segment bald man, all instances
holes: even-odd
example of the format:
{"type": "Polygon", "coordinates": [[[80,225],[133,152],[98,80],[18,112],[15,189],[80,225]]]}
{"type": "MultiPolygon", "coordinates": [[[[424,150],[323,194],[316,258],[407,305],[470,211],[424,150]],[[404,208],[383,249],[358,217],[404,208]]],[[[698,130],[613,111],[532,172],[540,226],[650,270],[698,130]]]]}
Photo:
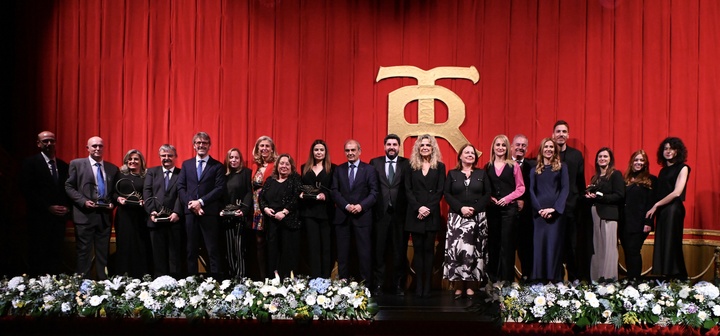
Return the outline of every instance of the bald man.
{"type": "Polygon", "coordinates": [[[68,179],[65,184],[65,189],[73,204],[73,220],[75,224],[76,248],[78,254],[76,273],[81,274],[86,278],[90,278],[90,271],[92,267],[93,253],[94,248],[95,267],[97,280],[107,280],[107,264],[111,227],[111,217],[113,205],[109,200],[115,185],[115,176],[118,171],[118,166],[103,160],[104,148],[104,143],[102,138],[95,136],[89,139],[86,147],[89,153],[89,157],[75,159],[70,162],[68,179]]]}
{"type": "Polygon", "coordinates": [[[70,201],[63,187],[68,176],[68,163],[56,157],[56,135],[48,130],[38,133],[36,143],[41,152],[27,158],[23,162],[21,172],[21,180],[23,192],[26,200],[28,240],[29,244],[29,275],[34,276],[51,274],[68,273],[62,266],[62,249],[65,233],[65,225],[69,216],[70,201]]]}

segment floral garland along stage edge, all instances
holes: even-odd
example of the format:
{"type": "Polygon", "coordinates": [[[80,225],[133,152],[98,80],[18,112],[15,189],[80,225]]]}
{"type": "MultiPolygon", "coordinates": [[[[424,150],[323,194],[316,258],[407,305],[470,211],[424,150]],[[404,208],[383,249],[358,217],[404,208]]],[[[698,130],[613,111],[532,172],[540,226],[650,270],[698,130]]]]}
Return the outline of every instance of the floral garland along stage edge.
{"type": "Polygon", "coordinates": [[[178,280],[168,276],[161,276],[153,280],[149,275],[140,280],[120,275],[103,281],[83,279],[78,275],[48,275],[35,278],[16,276],[9,280],[5,277],[0,284],[0,316],[34,316],[130,317],[152,319],[167,317],[195,319],[200,318],[226,318],[267,320],[274,319],[291,319],[308,321],[313,319],[334,320],[369,320],[374,312],[369,303],[370,293],[364,284],[352,281],[317,278],[293,277],[282,280],[277,276],[273,279],[267,279],[263,282],[248,279],[216,281],[212,278],[193,276],[178,280]]]}
{"type": "Polygon", "coordinates": [[[568,323],[583,327],[604,323],[612,324],[616,327],[635,325],[657,326],[683,325],[695,328],[711,329],[720,322],[720,291],[714,284],[702,281],[692,285],[685,281],[635,281],[622,280],[620,281],[580,282],[548,284],[524,284],[499,282],[487,285],[486,290],[489,295],[488,301],[500,304],[500,318],[507,322],[540,323],[568,323]]]}

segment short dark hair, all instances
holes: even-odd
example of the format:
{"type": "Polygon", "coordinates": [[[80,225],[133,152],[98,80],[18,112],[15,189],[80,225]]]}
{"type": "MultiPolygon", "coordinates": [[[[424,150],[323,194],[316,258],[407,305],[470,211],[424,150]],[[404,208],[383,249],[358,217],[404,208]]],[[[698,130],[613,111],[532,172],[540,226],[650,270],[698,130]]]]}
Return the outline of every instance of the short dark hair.
{"type": "Polygon", "coordinates": [[[393,139],[397,140],[398,143],[402,142],[401,141],[399,136],[395,134],[391,133],[391,134],[386,135],[384,139],[383,144],[387,143],[388,140],[393,139]]]}
{"type": "Polygon", "coordinates": [[[553,127],[553,129],[554,131],[556,127],[560,125],[563,125],[567,127],[569,133],[570,126],[569,128],[569,124],[565,121],[563,120],[559,120],[557,121],[556,121],[553,127]]]}

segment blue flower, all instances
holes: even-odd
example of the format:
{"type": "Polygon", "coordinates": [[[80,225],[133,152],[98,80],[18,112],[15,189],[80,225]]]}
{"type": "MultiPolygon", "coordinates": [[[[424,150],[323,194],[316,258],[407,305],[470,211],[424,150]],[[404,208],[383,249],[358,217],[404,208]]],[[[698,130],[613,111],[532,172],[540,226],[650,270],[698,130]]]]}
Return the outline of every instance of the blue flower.
{"type": "Polygon", "coordinates": [[[309,286],[310,288],[315,290],[316,292],[320,294],[324,294],[327,290],[331,284],[330,279],[317,278],[310,281],[309,286]]]}

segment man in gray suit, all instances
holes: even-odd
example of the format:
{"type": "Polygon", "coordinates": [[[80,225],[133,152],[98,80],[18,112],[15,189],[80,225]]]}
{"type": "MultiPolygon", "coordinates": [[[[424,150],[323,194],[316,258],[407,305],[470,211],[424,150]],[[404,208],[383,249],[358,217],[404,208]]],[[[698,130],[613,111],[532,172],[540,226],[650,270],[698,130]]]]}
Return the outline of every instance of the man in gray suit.
{"type": "Polygon", "coordinates": [[[374,218],[373,226],[374,250],[374,276],[375,286],[373,294],[378,295],[382,294],[382,289],[386,274],[386,253],[391,254],[393,264],[390,273],[394,293],[400,296],[404,295],[407,264],[407,251],[409,234],[404,229],[407,201],[405,191],[404,177],[410,168],[407,159],[399,156],[400,138],[395,134],[388,134],[384,140],[384,147],[385,155],[373,159],[369,162],[375,169],[377,173],[379,190],[378,197],[373,210],[374,218]]]}
{"type": "Polygon", "coordinates": [[[89,157],[75,159],[70,162],[68,179],[65,184],[65,189],[73,204],[73,220],[75,224],[76,246],[78,257],[76,273],[83,275],[85,278],[89,278],[93,258],[92,253],[94,248],[95,256],[95,266],[98,281],[107,279],[107,265],[111,227],[111,218],[113,206],[110,200],[115,184],[115,177],[118,172],[118,167],[112,163],[103,161],[104,142],[102,138],[95,136],[89,139],[86,147],[89,153],[89,157]]]}

